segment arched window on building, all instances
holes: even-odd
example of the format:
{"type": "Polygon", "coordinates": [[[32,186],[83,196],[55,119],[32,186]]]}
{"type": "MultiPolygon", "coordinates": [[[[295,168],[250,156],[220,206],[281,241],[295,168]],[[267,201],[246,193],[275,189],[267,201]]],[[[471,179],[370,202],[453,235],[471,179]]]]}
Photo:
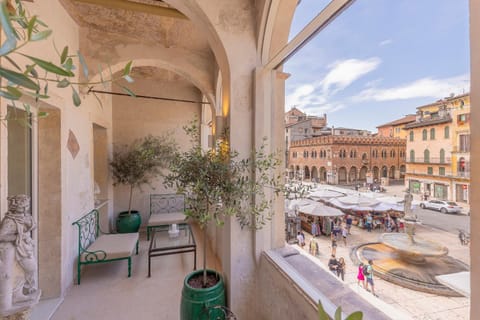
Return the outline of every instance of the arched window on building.
{"type": "Polygon", "coordinates": [[[440,151],[440,163],[445,163],[445,150],[442,148],[440,151]]]}
{"type": "Polygon", "coordinates": [[[409,134],[409,139],[411,142],[414,141],[414,132],[412,129],[409,134]]]}
{"type": "Polygon", "coordinates": [[[414,150],[410,150],[410,162],[415,162],[415,152],[414,150]]]}
{"type": "Polygon", "coordinates": [[[445,139],[449,139],[449,135],[450,135],[449,133],[450,129],[449,131],[449,126],[446,126],[444,129],[444,137],[445,139]]]}
{"type": "Polygon", "coordinates": [[[434,140],[435,138],[435,128],[431,128],[430,131],[430,140],[434,140]]]}
{"type": "Polygon", "coordinates": [[[427,129],[423,129],[422,134],[422,140],[425,140],[423,141],[427,140],[427,138],[428,134],[427,129]]]}
{"type": "Polygon", "coordinates": [[[424,161],[425,163],[429,163],[430,161],[430,153],[428,149],[425,149],[424,152],[424,161]]]}

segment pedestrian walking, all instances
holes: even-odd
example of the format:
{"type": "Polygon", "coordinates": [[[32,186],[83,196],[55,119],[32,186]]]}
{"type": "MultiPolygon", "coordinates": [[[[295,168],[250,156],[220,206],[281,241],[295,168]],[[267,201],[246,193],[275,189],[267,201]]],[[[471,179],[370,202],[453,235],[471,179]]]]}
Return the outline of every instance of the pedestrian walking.
{"type": "Polygon", "coordinates": [[[363,270],[367,281],[366,288],[368,292],[370,290],[368,288],[370,284],[372,294],[376,297],[378,297],[379,296],[375,294],[374,280],[373,277],[374,268],[373,270],[373,262],[372,260],[368,260],[368,264],[367,268],[363,270]]]}
{"type": "Polygon", "coordinates": [[[335,256],[336,255],[332,254],[330,259],[328,263],[329,270],[336,274],[337,274],[338,265],[338,261],[335,256]]]}
{"type": "Polygon", "coordinates": [[[336,237],[332,232],[331,237],[331,253],[334,257],[336,255],[337,241],[336,237]]]}
{"type": "Polygon", "coordinates": [[[357,280],[357,285],[360,285],[361,282],[362,288],[366,289],[365,282],[365,277],[363,273],[364,264],[365,263],[361,262],[358,267],[357,280]]]}
{"type": "Polygon", "coordinates": [[[353,221],[352,217],[349,215],[347,215],[346,218],[346,226],[349,236],[351,233],[351,228],[353,221]]]}
{"type": "Polygon", "coordinates": [[[299,231],[297,233],[297,241],[299,245],[303,248],[305,245],[305,239],[303,234],[299,231]]]}
{"type": "Polygon", "coordinates": [[[309,245],[309,251],[311,255],[317,256],[319,254],[318,249],[318,245],[314,238],[312,238],[309,245]]]}
{"type": "Polygon", "coordinates": [[[346,269],[346,265],[345,261],[343,257],[340,257],[338,261],[337,272],[337,276],[340,277],[344,282],[344,277],[346,269]]]}
{"type": "Polygon", "coordinates": [[[372,228],[373,218],[371,214],[367,214],[366,220],[366,224],[367,232],[371,232],[372,228]]]}
{"type": "Polygon", "coordinates": [[[344,246],[347,246],[347,238],[348,232],[346,227],[345,227],[343,228],[342,229],[342,236],[344,244],[344,246]]]}

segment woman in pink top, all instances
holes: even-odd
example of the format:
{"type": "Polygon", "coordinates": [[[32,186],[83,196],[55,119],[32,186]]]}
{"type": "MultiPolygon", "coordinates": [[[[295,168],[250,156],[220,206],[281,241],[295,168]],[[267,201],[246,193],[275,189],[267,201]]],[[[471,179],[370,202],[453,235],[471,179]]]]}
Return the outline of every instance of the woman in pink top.
{"type": "Polygon", "coordinates": [[[360,281],[362,283],[362,287],[365,288],[365,277],[363,273],[363,267],[364,265],[362,261],[358,267],[357,281],[357,285],[360,285],[360,281]]]}

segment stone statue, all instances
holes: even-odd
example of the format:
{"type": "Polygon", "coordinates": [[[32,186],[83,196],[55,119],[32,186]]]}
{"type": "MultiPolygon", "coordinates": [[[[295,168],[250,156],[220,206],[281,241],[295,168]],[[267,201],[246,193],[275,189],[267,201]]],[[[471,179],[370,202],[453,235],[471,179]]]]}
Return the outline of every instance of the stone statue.
{"type": "Polygon", "coordinates": [[[35,248],[34,243],[31,237],[31,232],[36,226],[30,211],[30,197],[26,195],[16,195],[7,198],[8,204],[8,210],[0,225],[0,315],[5,316],[22,311],[29,308],[38,302],[40,295],[35,278],[37,269],[36,257],[34,256],[35,248]]]}
{"type": "Polygon", "coordinates": [[[411,244],[415,243],[413,236],[415,233],[415,224],[417,219],[416,215],[413,214],[411,208],[413,199],[413,195],[411,194],[409,189],[407,189],[404,199],[404,209],[405,229],[407,234],[409,238],[411,244]]]}

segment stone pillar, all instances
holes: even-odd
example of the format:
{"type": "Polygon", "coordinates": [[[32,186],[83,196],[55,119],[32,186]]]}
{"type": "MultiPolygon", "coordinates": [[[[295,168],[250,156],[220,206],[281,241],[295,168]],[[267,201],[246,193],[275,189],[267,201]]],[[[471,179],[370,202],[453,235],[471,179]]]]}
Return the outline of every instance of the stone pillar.
{"type": "Polygon", "coordinates": [[[2,310],[7,310],[11,309],[13,303],[14,277],[14,262],[15,248],[11,242],[0,242],[0,263],[2,267],[0,269],[0,315],[2,310]]]}

